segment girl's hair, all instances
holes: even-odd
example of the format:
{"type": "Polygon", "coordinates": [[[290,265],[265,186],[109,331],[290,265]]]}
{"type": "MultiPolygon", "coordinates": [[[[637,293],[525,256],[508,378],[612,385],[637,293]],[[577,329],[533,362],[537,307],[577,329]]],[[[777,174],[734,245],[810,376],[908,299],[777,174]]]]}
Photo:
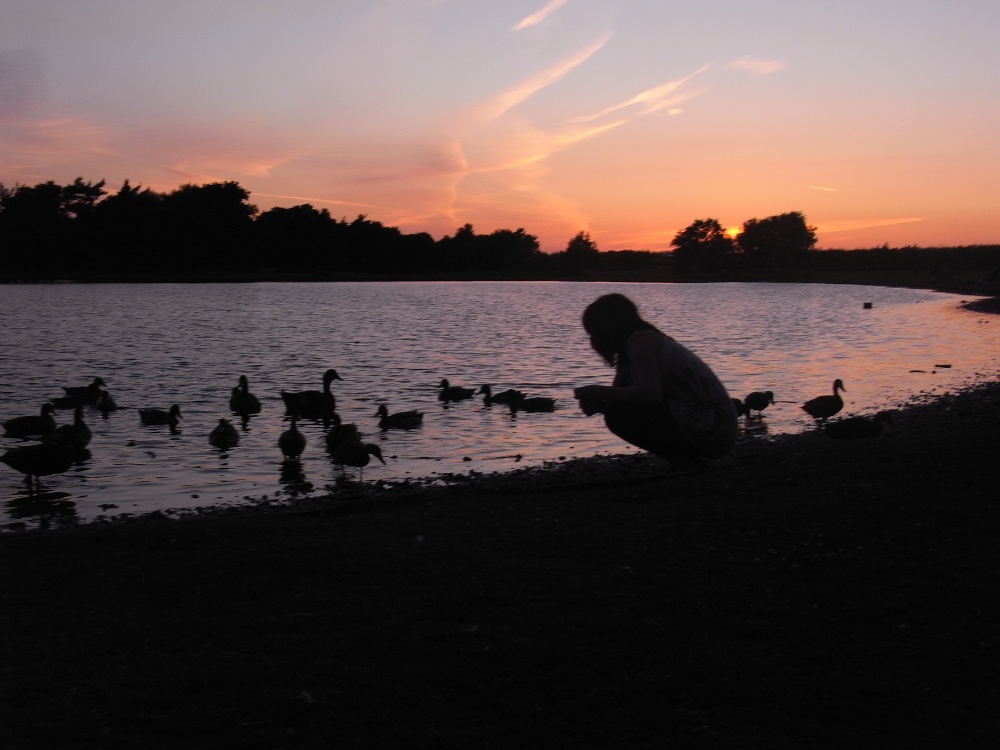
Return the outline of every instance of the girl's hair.
{"type": "Polygon", "coordinates": [[[611,366],[627,363],[628,356],[627,345],[629,337],[634,333],[641,330],[651,330],[659,332],[657,328],[643,319],[633,301],[621,293],[611,293],[599,297],[586,308],[582,317],[583,327],[590,337],[593,349],[611,366]]]}

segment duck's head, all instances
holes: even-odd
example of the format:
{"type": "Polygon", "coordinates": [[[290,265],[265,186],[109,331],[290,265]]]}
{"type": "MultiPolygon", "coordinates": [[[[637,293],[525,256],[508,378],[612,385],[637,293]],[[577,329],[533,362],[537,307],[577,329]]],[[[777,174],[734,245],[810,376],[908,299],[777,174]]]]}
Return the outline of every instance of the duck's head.
{"type": "Polygon", "coordinates": [[[325,383],[329,383],[335,380],[343,380],[336,370],[330,367],[324,374],[323,379],[325,383]]]}
{"type": "Polygon", "coordinates": [[[838,378],[833,382],[833,387],[835,394],[838,390],[842,390],[846,391],[842,380],[838,378]]]}

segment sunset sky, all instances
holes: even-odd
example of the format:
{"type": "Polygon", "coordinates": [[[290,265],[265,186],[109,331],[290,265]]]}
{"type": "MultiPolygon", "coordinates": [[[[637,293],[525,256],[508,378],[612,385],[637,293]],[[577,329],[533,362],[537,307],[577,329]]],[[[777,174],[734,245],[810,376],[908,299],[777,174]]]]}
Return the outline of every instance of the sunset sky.
{"type": "Polygon", "coordinates": [[[1000,0],[708,0],[684,3],[656,0],[0,0],[0,184],[105,179],[113,191],[126,179],[164,193],[188,183],[237,180],[260,209],[308,203],[350,220],[360,213],[406,232],[428,231],[436,240],[469,222],[479,234],[518,227],[538,237],[545,251],[562,251],[573,234],[587,230],[600,249],[666,249],[675,234],[696,219],[715,218],[727,227],[789,211],[802,211],[824,248],[1000,244],[1000,0]]]}

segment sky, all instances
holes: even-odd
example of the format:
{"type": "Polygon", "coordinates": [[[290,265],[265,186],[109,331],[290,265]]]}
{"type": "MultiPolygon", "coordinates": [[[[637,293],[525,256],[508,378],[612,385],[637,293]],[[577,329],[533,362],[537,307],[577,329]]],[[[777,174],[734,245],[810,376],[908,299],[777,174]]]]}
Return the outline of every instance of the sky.
{"type": "Polygon", "coordinates": [[[748,221],[798,210],[817,231],[819,248],[1000,245],[1000,0],[502,0],[0,0],[0,183],[7,186],[104,180],[113,192],[125,181],[166,194],[185,184],[237,181],[261,210],[307,203],[350,221],[360,214],[407,232],[428,232],[437,240],[470,223],[477,234],[520,228],[537,237],[544,252],[562,251],[573,236],[586,230],[600,250],[666,250],[676,234],[697,219],[715,219],[729,229],[748,221]]]}

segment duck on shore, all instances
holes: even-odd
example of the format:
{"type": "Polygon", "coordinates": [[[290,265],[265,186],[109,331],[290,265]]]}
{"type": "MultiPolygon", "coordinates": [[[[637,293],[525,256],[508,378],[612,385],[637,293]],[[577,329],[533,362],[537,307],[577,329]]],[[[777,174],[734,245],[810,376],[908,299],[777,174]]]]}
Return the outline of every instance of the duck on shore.
{"type": "Polygon", "coordinates": [[[71,467],[76,459],[76,453],[71,443],[60,436],[54,435],[37,444],[13,447],[0,456],[0,462],[25,475],[25,481],[30,491],[40,488],[40,477],[63,473],[71,467]]]}
{"type": "Polygon", "coordinates": [[[838,393],[843,389],[846,393],[842,380],[838,378],[833,383],[833,391],[832,395],[825,395],[816,397],[809,400],[802,404],[801,408],[806,411],[809,415],[818,420],[819,424],[825,423],[827,419],[833,416],[841,411],[844,405],[842,397],[838,393]]]}

